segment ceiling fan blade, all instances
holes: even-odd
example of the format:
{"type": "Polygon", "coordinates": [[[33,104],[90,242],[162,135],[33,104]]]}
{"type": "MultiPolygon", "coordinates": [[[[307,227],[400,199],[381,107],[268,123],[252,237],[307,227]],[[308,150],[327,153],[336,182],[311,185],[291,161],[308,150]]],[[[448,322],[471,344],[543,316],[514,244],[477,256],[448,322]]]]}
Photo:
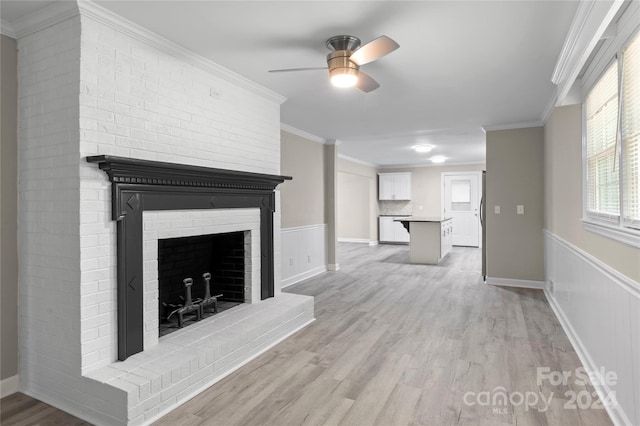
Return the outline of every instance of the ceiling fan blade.
{"type": "Polygon", "coordinates": [[[283,69],[269,70],[268,72],[272,73],[285,72],[309,71],[314,70],[326,70],[329,68],[325,66],[326,67],[315,67],[297,68],[283,69]]]}
{"type": "Polygon", "coordinates": [[[356,50],[350,57],[350,60],[360,66],[378,59],[386,55],[399,48],[399,44],[390,38],[384,35],[375,39],[356,50]]]}
{"type": "Polygon", "coordinates": [[[369,75],[359,70],[358,75],[358,81],[356,85],[357,88],[367,93],[372,91],[380,87],[379,83],[369,75]]]}

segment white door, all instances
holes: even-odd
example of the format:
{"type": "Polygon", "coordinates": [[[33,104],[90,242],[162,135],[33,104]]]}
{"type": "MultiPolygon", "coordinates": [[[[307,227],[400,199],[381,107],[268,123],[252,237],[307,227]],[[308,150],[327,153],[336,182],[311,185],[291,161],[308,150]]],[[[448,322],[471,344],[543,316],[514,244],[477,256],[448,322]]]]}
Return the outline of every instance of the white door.
{"type": "Polygon", "coordinates": [[[462,246],[479,247],[481,230],[480,228],[479,207],[481,190],[480,185],[481,177],[480,172],[469,172],[467,173],[443,173],[443,216],[452,218],[453,232],[453,245],[462,246]]]}

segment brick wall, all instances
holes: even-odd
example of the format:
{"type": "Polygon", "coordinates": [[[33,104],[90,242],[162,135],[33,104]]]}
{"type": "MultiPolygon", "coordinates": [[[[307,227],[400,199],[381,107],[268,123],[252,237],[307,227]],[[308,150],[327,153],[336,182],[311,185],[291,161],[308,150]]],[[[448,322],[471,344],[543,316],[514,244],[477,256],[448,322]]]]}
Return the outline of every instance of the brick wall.
{"type": "MultiPolygon", "coordinates": [[[[275,174],[279,174],[279,105],[147,45],[87,17],[82,17],[82,51],[80,71],[80,156],[105,154],[211,167],[275,174]]],[[[110,218],[110,187],[105,174],[93,165],[80,163],[81,222],[80,226],[82,289],[81,311],[82,347],[82,371],[88,371],[112,363],[116,358],[115,222],[110,218]]]]}
{"type": "Polygon", "coordinates": [[[55,383],[57,387],[70,387],[69,396],[75,395],[74,376],[80,372],[80,265],[79,186],[78,105],[80,65],[80,25],[77,17],[18,40],[19,112],[18,116],[19,206],[19,335],[20,377],[22,389],[55,383]]]}
{"type": "MultiPolygon", "coordinates": [[[[19,38],[19,154],[20,368],[21,390],[97,423],[116,424],[132,415],[126,413],[139,391],[134,383],[106,384],[82,377],[116,361],[116,224],[111,217],[110,185],[104,172],[83,160],[88,155],[106,154],[220,168],[274,174],[279,174],[279,103],[204,70],[82,14],[19,38]]],[[[279,196],[276,192],[276,212],[274,216],[275,292],[280,292],[280,229],[279,196]]]]}

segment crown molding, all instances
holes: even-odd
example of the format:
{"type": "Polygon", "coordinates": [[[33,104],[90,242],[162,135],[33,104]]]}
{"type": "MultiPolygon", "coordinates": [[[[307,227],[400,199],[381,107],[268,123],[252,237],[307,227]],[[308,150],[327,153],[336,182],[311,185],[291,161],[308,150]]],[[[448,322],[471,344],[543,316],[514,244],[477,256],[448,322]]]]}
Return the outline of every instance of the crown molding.
{"type": "Polygon", "coordinates": [[[529,122],[522,122],[502,124],[492,125],[486,125],[482,126],[485,133],[491,131],[508,130],[528,128],[537,127],[544,127],[544,121],[531,121],[529,122]]]}
{"type": "Polygon", "coordinates": [[[17,37],[12,25],[8,22],[3,19],[0,19],[0,34],[4,35],[11,38],[16,39],[17,37]]]}
{"type": "Polygon", "coordinates": [[[185,61],[194,66],[269,100],[282,104],[287,98],[234,72],[213,62],[178,44],[165,38],[106,9],[89,0],[78,1],[78,7],[81,15],[110,27],[115,30],[169,55],[185,61]]]}
{"type": "Polygon", "coordinates": [[[342,154],[338,153],[338,158],[355,163],[375,168],[379,168],[379,166],[375,164],[371,163],[352,157],[342,154]]]}
{"type": "Polygon", "coordinates": [[[486,166],[486,161],[482,162],[455,162],[449,163],[449,162],[434,164],[425,164],[413,165],[409,164],[399,165],[391,165],[377,166],[381,170],[396,169],[427,168],[441,168],[463,166],[472,166],[481,165],[486,166]]]}
{"type": "Polygon", "coordinates": [[[57,24],[78,15],[78,7],[76,1],[56,1],[23,17],[11,23],[16,37],[14,38],[22,38],[57,24]]]}
{"type": "Polygon", "coordinates": [[[557,101],[562,102],[564,98],[569,92],[581,70],[585,64],[600,38],[606,35],[607,28],[624,2],[624,0],[614,0],[612,1],[580,1],[577,10],[553,72],[551,81],[558,86],[557,101]]]}
{"type": "Polygon", "coordinates": [[[280,125],[281,130],[287,132],[314,142],[322,144],[326,144],[327,140],[321,137],[305,131],[281,122],[280,125]]]}
{"type": "MultiPolygon", "coordinates": [[[[268,89],[181,46],[96,4],[90,0],[81,0],[77,1],[56,1],[10,24],[16,39],[27,36],[78,15],[89,18],[161,51],[169,55],[185,61],[196,67],[241,87],[255,94],[272,101],[282,104],[287,98],[268,89]]],[[[5,22],[1,22],[4,31],[5,22]]]]}
{"type": "Polygon", "coordinates": [[[551,116],[555,107],[557,103],[557,88],[556,88],[553,93],[543,111],[541,118],[543,125],[546,125],[547,122],[551,116]]]}

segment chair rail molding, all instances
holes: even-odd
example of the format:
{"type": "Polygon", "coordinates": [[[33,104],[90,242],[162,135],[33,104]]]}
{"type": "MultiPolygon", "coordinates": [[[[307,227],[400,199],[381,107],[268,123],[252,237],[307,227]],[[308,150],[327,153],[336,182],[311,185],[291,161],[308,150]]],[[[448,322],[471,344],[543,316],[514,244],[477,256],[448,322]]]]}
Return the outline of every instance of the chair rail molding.
{"type": "Polygon", "coordinates": [[[615,425],[640,425],[640,370],[638,366],[640,355],[640,284],[612,268],[576,246],[545,229],[545,273],[547,281],[544,292],[552,308],[586,370],[599,379],[603,372],[616,374],[615,384],[601,380],[592,380],[597,393],[615,425]]]}
{"type": "Polygon", "coordinates": [[[281,270],[282,276],[281,287],[284,288],[325,272],[328,270],[327,259],[327,245],[328,237],[326,224],[315,224],[281,229],[281,270]]]}

